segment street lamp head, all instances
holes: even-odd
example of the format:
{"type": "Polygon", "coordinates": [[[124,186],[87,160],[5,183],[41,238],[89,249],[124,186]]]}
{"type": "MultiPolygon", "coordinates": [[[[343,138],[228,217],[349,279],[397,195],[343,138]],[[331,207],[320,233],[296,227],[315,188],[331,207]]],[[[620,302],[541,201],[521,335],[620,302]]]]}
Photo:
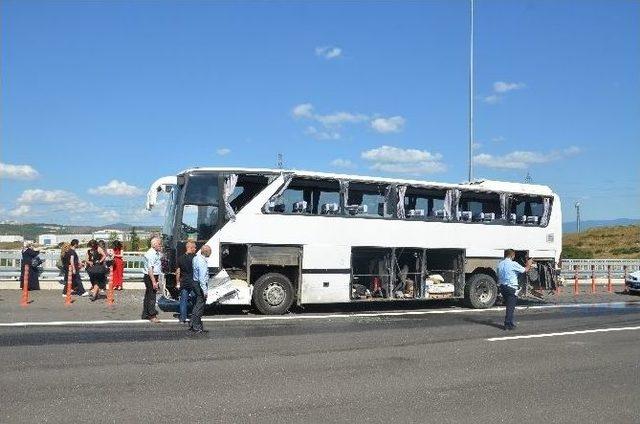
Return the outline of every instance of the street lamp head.
{"type": "Polygon", "coordinates": [[[575,205],[576,208],[579,208],[581,206],[580,202],[576,202],[575,205]]]}

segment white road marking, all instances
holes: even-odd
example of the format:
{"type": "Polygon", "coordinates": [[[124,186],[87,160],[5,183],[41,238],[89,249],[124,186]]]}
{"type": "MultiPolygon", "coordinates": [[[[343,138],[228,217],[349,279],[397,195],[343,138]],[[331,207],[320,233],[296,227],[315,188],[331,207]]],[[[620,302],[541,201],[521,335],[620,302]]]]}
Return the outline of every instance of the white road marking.
{"type": "Polygon", "coordinates": [[[576,335],[597,333],[612,332],[621,331],[640,330],[640,326],[635,326],[631,327],[617,327],[594,329],[573,331],[561,332],[539,334],[521,335],[515,336],[497,337],[485,339],[488,341],[498,341],[517,340],[522,339],[543,338],[561,336],[576,335]]]}
{"type": "MultiPolygon", "coordinates": [[[[209,318],[203,317],[203,322],[231,322],[254,321],[276,321],[343,318],[345,319],[354,318],[388,317],[401,316],[419,316],[441,314],[475,313],[504,311],[504,307],[495,307],[486,309],[448,309],[409,311],[386,312],[350,313],[314,315],[310,314],[295,314],[276,316],[240,316],[209,318]]],[[[151,324],[148,320],[136,319],[138,320],[104,320],[82,321],[52,321],[30,322],[16,322],[0,323],[0,327],[25,327],[48,326],[76,326],[124,324],[151,324]]],[[[567,308],[599,307],[616,308],[632,305],[640,307],[640,302],[610,302],[604,303],[558,304],[552,305],[518,306],[517,310],[537,310],[567,308]]],[[[161,323],[178,323],[177,319],[161,319],[161,323]]]]}

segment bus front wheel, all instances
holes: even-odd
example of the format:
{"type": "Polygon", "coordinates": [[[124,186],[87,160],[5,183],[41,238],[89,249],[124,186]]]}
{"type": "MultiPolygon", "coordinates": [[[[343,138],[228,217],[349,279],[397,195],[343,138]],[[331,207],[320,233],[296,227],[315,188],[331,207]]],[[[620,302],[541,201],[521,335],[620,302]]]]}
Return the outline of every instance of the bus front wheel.
{"type": "Polygon", "coordinates": [[[289,309],[293,302],[293,297],[294,291],[293,286],[287,277],[278,273],[268,273],[258,278],[254,285],[253,296],[253,302],[257,310],[261,313],[267,315],[277,315],[284,314],[289,309]]]}
{"type": "Polygon", "coordinates": [[[465,286],[465,303],[470,307],[477,309],[483,309],[492,307],[495,303],[498,291],[496,280],[491,276],[486,274],[478,273],[470,276],[465,286]]]}

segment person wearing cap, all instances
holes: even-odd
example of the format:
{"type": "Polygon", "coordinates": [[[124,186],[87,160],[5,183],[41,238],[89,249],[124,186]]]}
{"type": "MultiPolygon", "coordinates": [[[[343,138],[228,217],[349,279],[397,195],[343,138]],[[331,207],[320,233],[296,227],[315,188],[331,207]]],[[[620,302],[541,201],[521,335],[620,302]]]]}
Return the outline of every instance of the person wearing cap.
{"type": "Polygon", "coordinates": [[[506,249],[504,255],[504,259],[498,264],[497,271],[500,291],[503,297],[506,307],[506,313],[504,323],[504,330],[514,330],[516,327],[514,320],[515,307],[517,302],[517,296],[519,292],[519,287],[518,276],[522,273],[528,272],[533,262],[531,258],[527,259],[525,267],[514,261],[515,257],[515,251],[511,249],[506,249]]]}

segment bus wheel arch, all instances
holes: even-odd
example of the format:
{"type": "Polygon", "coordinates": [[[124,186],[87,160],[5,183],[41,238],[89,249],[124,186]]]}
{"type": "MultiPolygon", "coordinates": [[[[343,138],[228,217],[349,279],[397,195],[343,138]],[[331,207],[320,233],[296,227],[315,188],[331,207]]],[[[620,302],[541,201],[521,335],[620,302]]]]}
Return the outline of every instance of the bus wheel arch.
{"type": "Polygon", "coordinates": [[[464,294],[464,303],[469,307],[476,309],[485,309],[494,306],[498,293],[498,286],[494,272],[486,272],[488,270],[480,269],[475,271],[466,280],[464,294]]]}
{"type": "Polygon", "coordinates": [[[294,286],[291,281],[285,274],[277,272],[267,272],[256,279],[253,290],[252,303],[259,312],[265,315],[280,315],[286,313],[293,304],[295,296],[295,291],[294,286]]]}

